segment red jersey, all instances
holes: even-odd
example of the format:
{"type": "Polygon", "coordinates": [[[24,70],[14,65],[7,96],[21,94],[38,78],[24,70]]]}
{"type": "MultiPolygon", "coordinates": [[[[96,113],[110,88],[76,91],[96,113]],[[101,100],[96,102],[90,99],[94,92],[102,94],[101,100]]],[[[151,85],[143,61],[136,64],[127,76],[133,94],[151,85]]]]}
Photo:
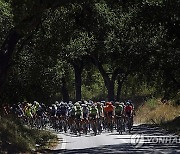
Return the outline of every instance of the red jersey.
{"type": "Polygon", "coordinates": [[[125,112],[132,112],[133,109],[132,106],[128,105],[130,106],[126,106],[125,108],[125,112]]]}
{"type": "Polygon", "coordinates": [[[108,105],[104,107],[104,111],[107,112],[113,112],[114,110],[114,106],[112,105],[108,105]]]}

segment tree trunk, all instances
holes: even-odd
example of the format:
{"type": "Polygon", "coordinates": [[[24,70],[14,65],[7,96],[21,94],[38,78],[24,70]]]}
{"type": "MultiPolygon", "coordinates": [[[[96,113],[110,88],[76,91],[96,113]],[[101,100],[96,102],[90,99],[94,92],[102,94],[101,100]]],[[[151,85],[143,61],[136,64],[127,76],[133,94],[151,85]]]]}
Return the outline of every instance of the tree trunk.
{"type": "Polygon", "coordinates": [[[75,67],[74,71],[75,69],[75,90],[76,98],[77,102],[79,99],[80,101],[82,97],[81,94],[81,89],[82,79],[81,75],[82,71],[77,67],[75,67]]]}
{"type": "Polygon", "coordinates": [[[119,73],[123,72],[124,71],[120,68],[116,68],[112,73],[112,77],[110,78],[108,74],[105,70],[102,65],[95,57],[91,57],[91,60],[93,64],[97,67],[103,78],[105,86],[107,89],[108,95],[107,97],[109,101],[113,101],[115,100],[114,89],[115,82],[116,78],[119,73]]]}
{"type": "Polygon", "coordinates": [[[117,81],[118,85],[116,99],[116,101],[120,101],[120,99],[122,87],[123,82],[121,81],[119,75],[117,81]]]}
{"type": "Polygon", "coordinates": [[[76,101],[77,101],[81,100],[82,96],[82,92],[81,88],[82,84],[82,77],[83,65],[83,61],[78,62],[80,61],[76,62],[78,63],[74,62],[72,64],[74,68],[75,74],[75,93],[76,101]]]}
{"type": "Polygon", "coordinates": [[[63,101],[68,102],[69,100],[69,95],[67,87],[65,78],[63,76],[62,80],[62,84],[61,91],[63,97],[63,101]]]}
{"type": "Polygon", "coordinates": [[[10,60],[11,58],[16,45],[20,38],[20,35],[13,29],[9,34],[5,41],[4,42],[1,48],[0,53],[0,86],[1,88],[4,83],[6,78],[7,72],[9,66],[10,60]]]}
{"type": "Polygon", "coordinates": [[[108,92],[108,101],[114,101],[114,81],[109,81],[107,88],[108,92]]]}

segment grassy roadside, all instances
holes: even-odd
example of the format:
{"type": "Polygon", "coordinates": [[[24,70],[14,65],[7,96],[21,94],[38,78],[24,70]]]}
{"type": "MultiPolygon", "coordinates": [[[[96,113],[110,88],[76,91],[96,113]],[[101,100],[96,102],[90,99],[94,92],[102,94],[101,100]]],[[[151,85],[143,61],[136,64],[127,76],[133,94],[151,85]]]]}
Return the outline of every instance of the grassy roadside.
{"type": "Polygon", "coordinates": [[[173,106],[173,102],[167,102],[166,104],[160,103],[162,102],[158,99],[153,98],[148,100],[140,106],[138,108],[136,112],[135,121],[137,123],[141,123],[156,124],[166,129],[171,132],[175,133],[180,134],[180,106],[174,105],[173,106]]]}
{"type": "Polygon", "coordinates": [[[34,151],[46,148],[52,148],[57,145],[58,141],[57,136],[48,131],[42,130],[30,129],[20,124],[21,123],[17,120],[14,120],[13,117],[8,117],[4,118],[0,118],[0,124],[1,122],[0,129],[0,153],[21,153],[19,152],[26,153],[31,153],[34,151]]]}

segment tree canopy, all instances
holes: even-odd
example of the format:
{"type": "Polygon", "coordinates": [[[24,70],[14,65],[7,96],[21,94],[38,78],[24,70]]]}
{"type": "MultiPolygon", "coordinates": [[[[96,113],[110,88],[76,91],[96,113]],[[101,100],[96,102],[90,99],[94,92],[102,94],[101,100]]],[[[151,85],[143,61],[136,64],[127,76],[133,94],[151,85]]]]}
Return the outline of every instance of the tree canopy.
{"type": "Polygon", "coordinates": [[[0,86],[1,91],[0,96],[1,102],[16,102],[26,100],[38,100],[49,103],[58,99],[69,100],[92,99],[99,99],[118,100],[131,95],[138,95],[148,90],[150,94],[162,96],[162,100],[170,99],[179,95],[180,83],[180,45],[180,13],[179,9],[180,3],[178,0],[173,1],[159,0],[138,0],[134,1],[102,0],[80,0],[76,1],[71,0],[53,1],[29,0],[25,1],[15,0],[0,0],[0,32],[1,36],[0,41],[1,46],[0,55],[0,86]]]}

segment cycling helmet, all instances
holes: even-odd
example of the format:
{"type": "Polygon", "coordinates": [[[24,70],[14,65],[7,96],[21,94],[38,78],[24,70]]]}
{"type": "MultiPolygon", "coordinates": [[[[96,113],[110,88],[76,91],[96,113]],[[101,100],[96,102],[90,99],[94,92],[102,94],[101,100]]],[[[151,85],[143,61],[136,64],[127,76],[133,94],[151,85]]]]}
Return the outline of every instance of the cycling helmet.
{"type": "Polygon", "coordinates": [[[124,105],[124,102],[119,103],[122,105],[124,105]]]}
{"type": "Polygon", "coordinates": [[[55,105],[58,107],[60,107],[62,105],[59,103],[55,105]]]}
{"type": "Polygon", "coordinates": [[[40,104],[36,101],[34,101],[35,106],[36,105],[38,105],[40,104]]]}
{"type": "Polygon", "coordinates": [[[87,104],[88,104],[88,101],[85,100],[84,103],[87,104]]]}
{"type": "Polygon", "coordinates": [[[27,103],[27,106],[30,107],[33,105],[31,103],[27,103]]]}
{"type": "Polygon", "coordinates": [[[80,104],[81,103],[77,102],[73,105],[78,106],[80,106],[80,104]]]}
{"type": "Polygon", "coordinates": [[[97,106],[94,104],[93,103],[92,108],[95,108],[97,106]]]}
{"type": "Polygon", "coordinates": [[[109,105],[110,103],[111,102],[106,102],[106,105],[109,105]]]}
{"type": "Polygon", "coordinates": [[[115,105],[119,105],[120,103],[119,102],[115,102],[115,105]]]}
{"type": "Polygon", "coordinates": [[[89,103],[93,104],[93,101],[91,100],[89,100],[89,103]]]}
{"type": "Polygon", "coordinates": [[[52,107],[56,107],[56,104],[52,104],[52,107]]]}
{"type": "Polygon", "coordinates": [[[79,104],[82,104],[82,101],[78,101],[79,104]]]}
{"type": "Polygon", "coordinates": [[[106,105],[112,105],[112,103],[111,102],[107,102],[106,105]]]}
{"type": "Polygon", "coordinates": [[[93,104],[89,103],[86,105],[90,106],[93,104]]]}
{"type": "Polygon", "coordinates": [[[70,107],[74,105],[72,104],[74,103],[70,102],[68,104],[70,107]]]}
{"type": "Polygon", "coordinates": [[[130,105],[130,102],[126,102],[126,105],[130,105]]]}
{"type": "Polygon", "coordinates": [[[81,104],[82,107],[87,107],[87,104],[81,104]]]}

